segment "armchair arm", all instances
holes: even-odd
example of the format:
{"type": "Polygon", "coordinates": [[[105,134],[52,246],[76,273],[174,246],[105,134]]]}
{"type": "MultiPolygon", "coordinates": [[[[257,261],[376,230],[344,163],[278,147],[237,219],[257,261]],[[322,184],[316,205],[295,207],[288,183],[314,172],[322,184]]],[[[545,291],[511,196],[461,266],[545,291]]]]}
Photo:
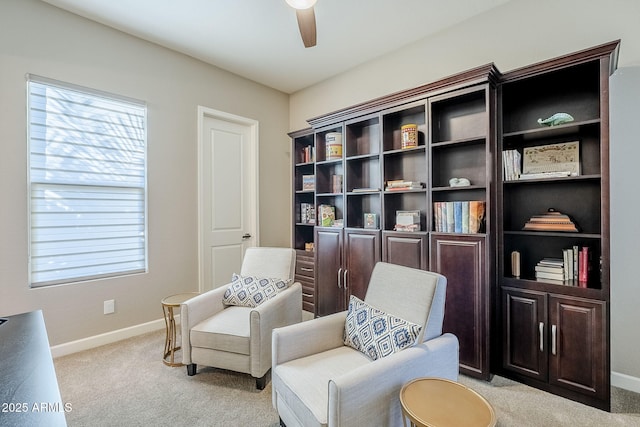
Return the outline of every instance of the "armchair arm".
{"type": "Polygon", "coordinates": [[[227,286],[222,286],[194,297],[181,304],[181,309],[180,316],[182,348],[183,359],[182,364],[191,364],[191,356],[190,333],[191,328],[200,322],[224,309],[223,298],[227,286]]]}
{"type": "Polygon", "coordinates": [[[271,359],[272,329],[302,322],[302,288],[300,282],[294,282],[290,287],[274,297],[261,304],[252,310],[250,316],[250,343],[251,365],[251,375],[257,378],[262,377],[271,367],[271,359]]]}
{"type": "Polygon", "coordinates": [[[328,426],[365,425],[402,425],[402,416],[399,393],[403,385],[414,378],[423,377],[437,377],[458,380],[459,347],[458,338],[451,334],[445,334],[421,344],[368,364],[329,382],[328,426]]]}
{"type": "Polygon", "coordinates": [[[342,346],[344,345],[343,338],[345,321],[347,312],[345,311],[323,317],[288,326],[284,328],[273,329],[272,338],[272,363],[274,367],[278,364],[342,346]]]}

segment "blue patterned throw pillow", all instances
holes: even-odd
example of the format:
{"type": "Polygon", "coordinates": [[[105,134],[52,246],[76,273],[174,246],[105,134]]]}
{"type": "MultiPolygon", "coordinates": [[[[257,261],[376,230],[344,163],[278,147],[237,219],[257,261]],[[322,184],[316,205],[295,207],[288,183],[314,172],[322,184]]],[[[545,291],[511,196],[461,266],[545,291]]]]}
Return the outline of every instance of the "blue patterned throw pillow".
{"type": "Polygon", "coordinates": [[[232,305],[248,307],[256,307],[266,301],[274,297],[279,293],[288,288],[291,281],[287,279],[268,278],[264,278],[253,276],[241,276],[234,273],[232,276],[232,281],[225,292],[223,299],[224,305],[232,305]]]}
{"type": "Polygon", "coordinates": [[[403,349],[414,345],[421,330],[421,326],[388,314],[369,305],[355,296],[351,296],[345,325],[344,343],[363,353],[374,360],[393,354],[403,349]]]}

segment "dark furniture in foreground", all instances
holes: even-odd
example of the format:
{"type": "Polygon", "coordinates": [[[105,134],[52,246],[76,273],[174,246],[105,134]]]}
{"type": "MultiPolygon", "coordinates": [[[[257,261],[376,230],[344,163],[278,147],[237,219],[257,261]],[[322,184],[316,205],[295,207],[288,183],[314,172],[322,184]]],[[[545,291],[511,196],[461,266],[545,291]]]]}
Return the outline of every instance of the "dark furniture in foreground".
{"type": "Polygon", "coordinates": [[[46,426],[51,427],[66,426],[65,411],[71,410],[70,404],[63,404],[60,395],[42,312],[39,310],[12,316],[2,317],[3,322],[0,326],[0,411],[0,426],[14,427],[23,426],[46,426]]]}

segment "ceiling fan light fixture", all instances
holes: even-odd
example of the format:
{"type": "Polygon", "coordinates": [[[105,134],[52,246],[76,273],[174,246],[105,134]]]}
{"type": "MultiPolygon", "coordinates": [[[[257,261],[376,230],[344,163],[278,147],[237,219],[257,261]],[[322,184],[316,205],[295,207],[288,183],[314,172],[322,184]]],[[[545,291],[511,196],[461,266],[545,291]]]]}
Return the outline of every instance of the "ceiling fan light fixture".
{"type": "Polygon", "coordinates": [[[289,6],[290,6],[295,9],[301,10],[308,9],[314,6],[317,0],[285,0],[289,6]]]}

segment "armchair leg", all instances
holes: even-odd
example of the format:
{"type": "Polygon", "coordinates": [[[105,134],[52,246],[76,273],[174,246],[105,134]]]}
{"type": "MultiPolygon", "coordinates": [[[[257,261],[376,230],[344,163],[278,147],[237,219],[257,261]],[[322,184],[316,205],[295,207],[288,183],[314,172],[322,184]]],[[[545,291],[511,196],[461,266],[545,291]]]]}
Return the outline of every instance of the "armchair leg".
{"type": "Polygon", "coordinates": [[[268,378],[269,370],[266,374],[259,378],[256,378],[256,388],[259,390],[264,390],[268,382],[268,378]]]}
{"type": "Polygon", "coordinates": [[[188,376],[193,376],[196,374],[197,366],[196,364],[188,364],[187,367],[187,372],[188,376]]]}
{"type": "Polygon", "coordinates": [[[279,423],[280,427],[286,427],[286,426],[282,419],[280,417],[279,419],[279,423]]]}

